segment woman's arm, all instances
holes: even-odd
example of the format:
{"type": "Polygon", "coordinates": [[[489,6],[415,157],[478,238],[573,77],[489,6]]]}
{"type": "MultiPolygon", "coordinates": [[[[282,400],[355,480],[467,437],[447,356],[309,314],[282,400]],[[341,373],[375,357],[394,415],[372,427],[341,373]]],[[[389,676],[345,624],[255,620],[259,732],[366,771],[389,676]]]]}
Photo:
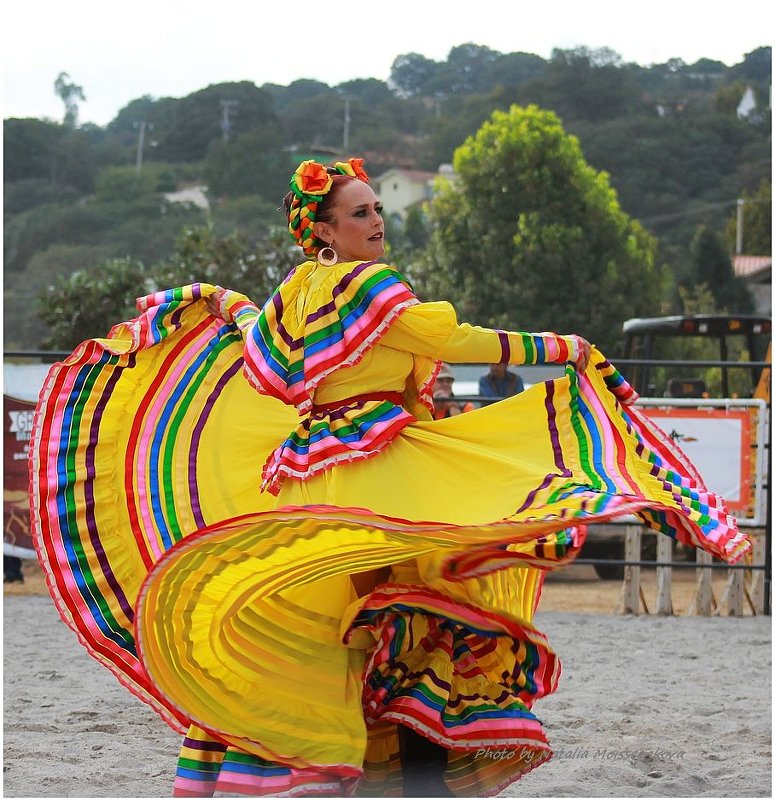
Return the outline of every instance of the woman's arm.
{"type": "Polygon", "coordinates": [[[383,337],[382,345],[453,363],[475,362],[519,364],[531,364],[575,362],[582,373],[586,369],[591,345],[578,335],[564,336],[549,332],[535,333],[498,331],[464,323],[459,325],[453,306],[445,302],[418,304],[407,309],[395,320],[383,337]]]}
{"type": "Polygon", "coordinates": [[[590,343],[578,335],[559,335],[552,332],[531,333],[523,332],[511,332],[488,329],[463,323],[458,325],[442,349],[439,358],[449,362],[460,362],[485,361],[490,363],[519,364],[535,364],[575,362],[581,372],[585,371],[589,356],[590,343]],[[485,359],[481,354],[487,354],[485,359]]]}

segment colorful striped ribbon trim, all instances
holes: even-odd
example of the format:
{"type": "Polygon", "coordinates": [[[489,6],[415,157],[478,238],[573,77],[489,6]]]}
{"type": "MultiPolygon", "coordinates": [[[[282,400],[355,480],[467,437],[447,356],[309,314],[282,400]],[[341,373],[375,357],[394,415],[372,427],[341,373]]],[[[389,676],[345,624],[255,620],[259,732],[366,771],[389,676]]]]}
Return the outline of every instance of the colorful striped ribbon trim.
{"type": "Polygon", "coordinates": [[[301,414],[311,410],[314,390],[326,376],[335,370],[356,364],[387,329],[392,320],[406,308],[419,302],[403,277],[392,268],[377,262],[366,262],[358,265],[344,275],[332,291],[333,299],[318,308],[306,311],[297,330],[289,331],[286,311],[296,299],[299,284],[313,267],[302,265],[276,290],[263,307],[260,314],[243,333],[246,340],[246,370],[260,390],[298,408],[301,414]]]}
{"type": "MultiPolygon", "coordinates": [[[[303,264],[292,273],[267,301],[259,315],[237,321],[245,338],[245,372],[258,390],[296,407],[301,415],[309,414],[268,457],[262,471],[262,488],[276,495],[286,478],[302,479],[315,475],[339,463],[369,458],[386,446],[402,429],[417,418],[398,405],[384,401],[347,405],[326,413],[316,412],[313,406],[314,388],[335,370],[357,364],[369,348],[373,346],[402,311],[418,302],[406,280],[392,268],[377,262],[360,263],[344,275],[332,289],[332,300],[305,312],[297,330],[291,330],[287,310],[295,304],[299,284],[310,270],[303,264]]],[[[428,381],[420,390],[420,397],[426,405],[431,402],[428,381]]]]}

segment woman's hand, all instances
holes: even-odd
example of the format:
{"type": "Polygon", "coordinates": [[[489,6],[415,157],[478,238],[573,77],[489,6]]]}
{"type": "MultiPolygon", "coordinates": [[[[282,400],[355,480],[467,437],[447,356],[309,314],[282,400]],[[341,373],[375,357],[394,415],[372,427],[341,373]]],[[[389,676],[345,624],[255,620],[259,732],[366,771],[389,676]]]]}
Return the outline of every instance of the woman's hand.
{"type": "Polygon", "coordinates": [[[233,322],[233,319],[229,313],[223,310],[222,303],[227,291],[220,287],[216,287],[216,292],[206,298],[206,305],[207,309],[210,314],[227,322],[233,322]]]}
{"type": "Polygon", "coordinates": [[[584,373],[588,365],[592,346],[587,340],[577,335],[572,335],[578,347],[578,354],[575,359],[575,362],[580,373],[584,373]]]}

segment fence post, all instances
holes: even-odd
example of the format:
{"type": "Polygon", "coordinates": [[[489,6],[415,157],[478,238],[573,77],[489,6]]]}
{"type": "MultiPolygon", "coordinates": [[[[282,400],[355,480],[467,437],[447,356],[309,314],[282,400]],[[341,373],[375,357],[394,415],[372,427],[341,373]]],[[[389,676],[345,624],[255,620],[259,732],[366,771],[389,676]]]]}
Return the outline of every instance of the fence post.
{"type": "Polygon", "coordinates": [[[657,546],[656,559],[657,563],[656,576],[657,585],[656,592],[656,605],[655,610],[656,614],[667,615],[673,615],[672,592],[672,567],[660,567],[658,563],[671,562],[673,554],[673,539],[667,536],[657,534],[657,546]]]}
{"type": "MultiPolygon", "coordinates": [[[[753,570],[750,585],[750,596],[754,614],[760,615],[764,613],[764,571],[760,570],[753,570]]],[[[760,530],[756,532],[751,532],[751,537],[753,541],[753,559],[752,564],[756,566],[764,565],[765,559],[765,538],[760,530]]]]}
{"type": "MultiPolygon", "coordinates": [[[[627,565],[624,570],[624,578],[622,592],[622,610],[624,614],[638,615],[640,611],[640,601],[641,595],[640,576],[641,570],[639,566],[627,565]]],[[[639,561],[641,557],[641,529],[639,525],[627,525],[625,529],[625,561],[639,561]]]]}
{"type": "Polygon", "coordinates": [[[696,561],[698,566],[696,572],[696,582],[695,593],[687,615],[709,616],[716,607],[712,589],[711,577],[712,571],[706,568],[702,568],[701,565],[712,563],[712,556],[704,551],[697,550],[696,555],[696,561]]]}
{"type": "Polygon", "coordinates": [[[744,616],[743,601],[744,575],[742,570],[730,570],[725,587],[715,614],[720,615],[725,604],[729,616],[744,616]]]}

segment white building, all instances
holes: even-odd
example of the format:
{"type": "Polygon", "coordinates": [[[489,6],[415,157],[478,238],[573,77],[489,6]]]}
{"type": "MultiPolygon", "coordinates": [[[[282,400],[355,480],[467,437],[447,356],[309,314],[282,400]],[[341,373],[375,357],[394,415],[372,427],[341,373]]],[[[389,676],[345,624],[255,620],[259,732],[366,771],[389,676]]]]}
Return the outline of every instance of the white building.
{"type": "Polygon", "coordinates": [[[748,85],[737,107],[737,117],[742,120],[747,118],[750,114],[756,110],[756,99],[752,88],[748,85]]]}
{"type": "Polygon", "coordinates": [[[176,203],[191,204],[201,209],[205,210],[209,210],[209,202],[206,193],[207,187],[203,185],[195,185],[182,188],[174,192],[165,193],[164,196],[167,201],[176,203]]]}
{"type": "Polygon", "coordinates": [[[404,221],[411,208],[430,199],[433,193],[433,183],[439,175],[449,178],[455,178],[450,165],[441,165],[437,173],[426,171],[408,170],[397,168],[391,168],[371,181],[372,185],[384,208],[385,216],[404,221]]]}

